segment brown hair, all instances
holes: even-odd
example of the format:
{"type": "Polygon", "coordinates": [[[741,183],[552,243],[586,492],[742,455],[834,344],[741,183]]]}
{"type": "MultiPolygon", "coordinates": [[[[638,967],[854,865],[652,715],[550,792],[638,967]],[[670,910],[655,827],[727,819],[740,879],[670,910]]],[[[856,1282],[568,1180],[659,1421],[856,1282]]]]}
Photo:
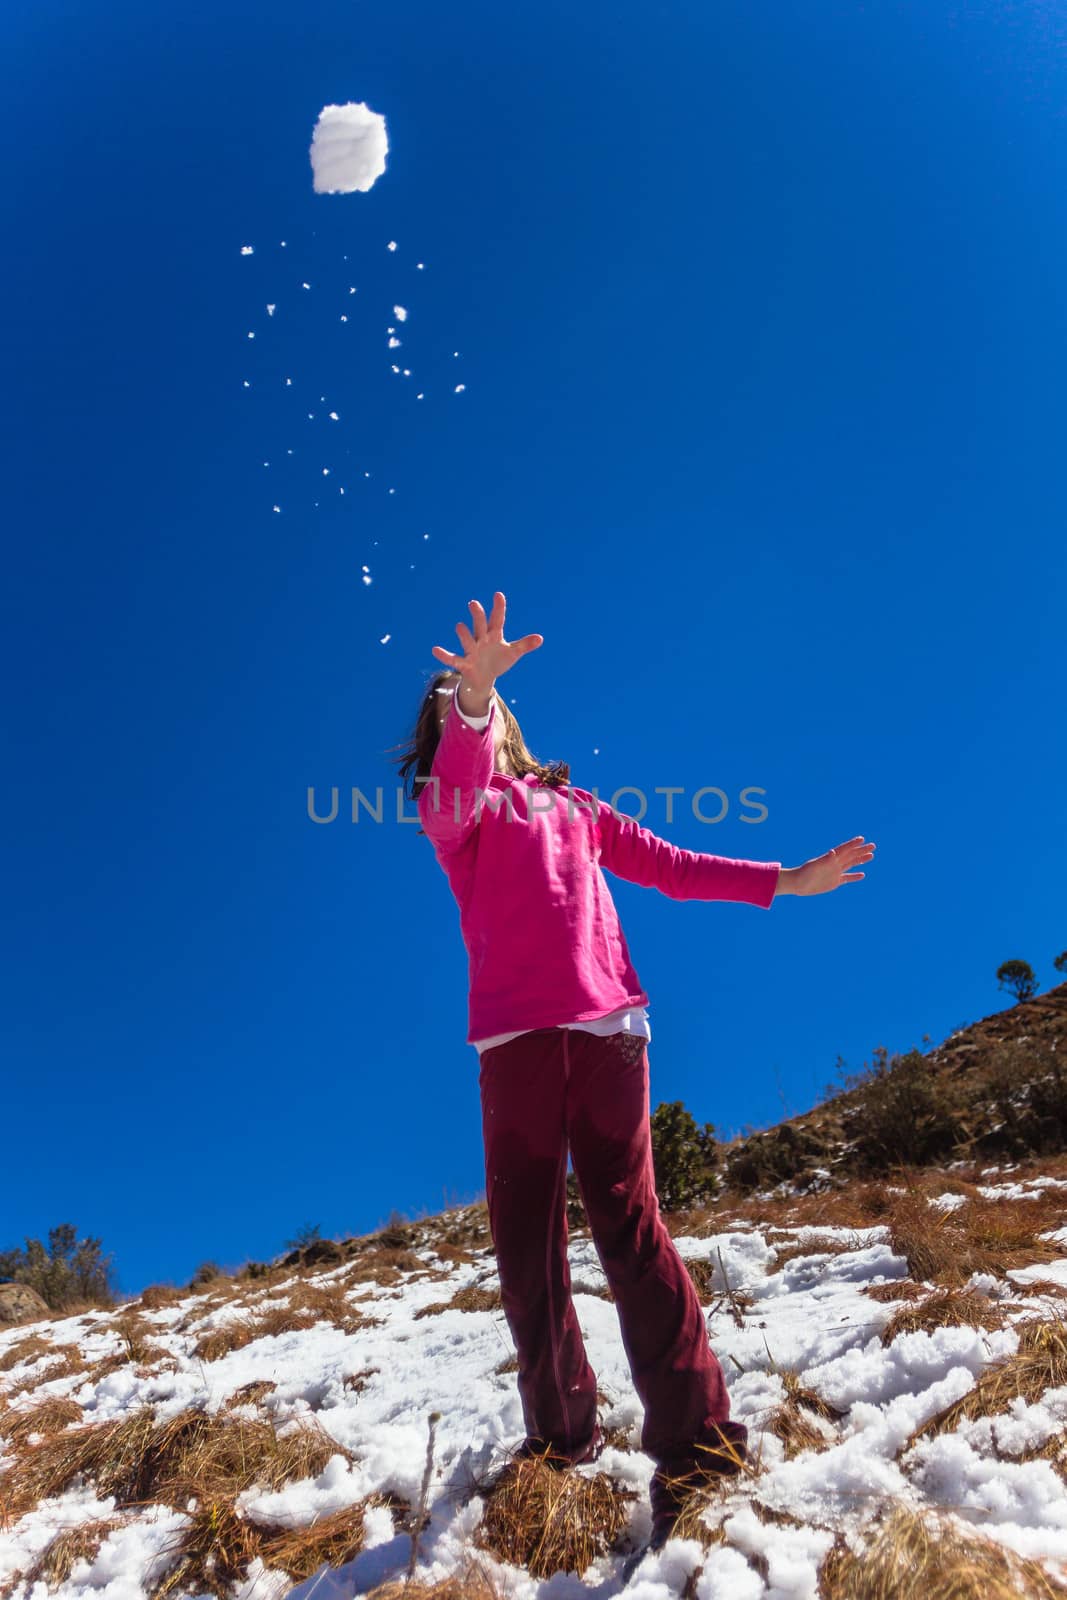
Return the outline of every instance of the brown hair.
{"type": "MultiPolygon", "coordinates": [[[[458,685],[463,675],[451,669],[434,672],[424,691],[412,733],[405,743],[390,748],[402,751],[393,761],[398,767],[404,789],[409,799],[416,801],[426,784],[417,781],[430,778],[433,760],[441,736],[437,719],[437,688],[447,685],[458,685]]],[[[527,747],[519,723],[498,693],[496,697],[497,715],[502,717],[505,729],[502,751],[506,755],[512,774],[519,778],[534,773],[542,785],[555,788],[570,784],[569,764],[561,761],[548,764],[541,763],[527,747]]]]}

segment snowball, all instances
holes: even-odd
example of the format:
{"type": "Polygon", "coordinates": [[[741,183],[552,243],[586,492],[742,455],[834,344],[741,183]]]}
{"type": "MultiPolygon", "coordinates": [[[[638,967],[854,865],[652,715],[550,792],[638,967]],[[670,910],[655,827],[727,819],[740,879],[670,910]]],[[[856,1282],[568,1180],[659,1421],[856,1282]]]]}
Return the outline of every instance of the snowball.
{"type": "Polygon", "coordinates": [[[373,111],[364,103],[349,102],[343,105],[330,104],[322,108],[315,126],[310,152],[314,190],[318,193],[340,193],[367,192],[384,171],[389,147],[384,116],[373,111]]]}

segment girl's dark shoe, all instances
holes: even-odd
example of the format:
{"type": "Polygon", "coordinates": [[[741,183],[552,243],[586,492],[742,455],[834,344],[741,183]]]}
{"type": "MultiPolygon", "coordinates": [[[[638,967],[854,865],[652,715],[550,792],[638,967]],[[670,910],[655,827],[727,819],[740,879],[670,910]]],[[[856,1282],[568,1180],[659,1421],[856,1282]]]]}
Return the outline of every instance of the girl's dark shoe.
{"type": "Polygon", "coordinates": [[[652,1512],[652,1530],[646,1549],[659,1550],[671,1536],[684,1510],[701,1491],[713,1488],[721,1479],[739,1474],[747,1457],[747,1430],[742,1425],[726,1422],[718,1429],[715,1441],[695,1445],[691,1456],[686,1461],[657,1467],[650,1482],[650,1497],[652,1512]]]}

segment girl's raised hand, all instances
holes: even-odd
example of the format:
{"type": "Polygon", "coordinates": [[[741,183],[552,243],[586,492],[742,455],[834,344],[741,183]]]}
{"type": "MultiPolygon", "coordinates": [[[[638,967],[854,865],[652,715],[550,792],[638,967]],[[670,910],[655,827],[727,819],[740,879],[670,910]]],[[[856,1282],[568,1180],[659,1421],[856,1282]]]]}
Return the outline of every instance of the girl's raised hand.
{"type": "Polygon", "coordinates": [[[474,632],[463,622],[456,624],[456,631],[465,653],[461,656],[436,645],[431,648],[436,659],[462,674],[467,684],[480,690],[491,689],[495,679],[512,667],[519,658],[543,644],[543,635],[531,633],[514,642],[505,641],[503,635],[506,607],[505,595],[498,591],[494,593],[492,611],[488,619],[480,602],[473,600],[469,602],[474,632]]]}

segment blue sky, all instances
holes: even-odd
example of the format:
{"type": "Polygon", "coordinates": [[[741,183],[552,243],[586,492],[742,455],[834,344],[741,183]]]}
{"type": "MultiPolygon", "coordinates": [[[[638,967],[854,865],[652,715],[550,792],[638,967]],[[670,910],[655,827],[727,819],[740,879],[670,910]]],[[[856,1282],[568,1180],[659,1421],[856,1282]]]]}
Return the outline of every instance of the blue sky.
{"type": "Polygon", "coordinates": [[[93,11],[48,2],[5,19],[8,247],[4,260],[7,677],[10,699],[4,1105],[8,1113],[0,1248],[69,1220],[113,1253],[122,1290],[274,1254],[304,1221],[341,1235],[483,1192],[476,1052],[466,1044],[466,960],[448,884],[414,825],[309,821],[306,790],[396,788],[388,749],[407,734],[437,643],[451,646],[469,599],[507,593],[510,636],[541,631],[545,644],[500,682],[533,750],[605,796],[633,784],[650,797],[644,824],[688,849],[796,864],[858,833],[878,842],[865,883],[770,908],[684,903],[609,878],[651,1011],[651,1103],[679,1099],[726,1135],[808,1108],[844,1058],[855,1071],[878,1045],[902,1051],[1010,1003],[994,979],[1004,958],[1030,959],[1044,988],[1066,940],[1062,675],[1067,74],[1062,22],[1036,8],[822,4],[432,5],[203,6],[156,14],[114,3],[93,11]],[[388,119],[388,169],[367,194],[315,195],[307,150],[320,108],[360,100],[388,119]],[[720,786],[733,801],[721,824],[665,812],[661,786],[720,786]],[[399,302],[408,378],[391,372],[386,330],[399,302]],[[738,795],[763,787],[767,820],[745,825],[738,795]]]}

